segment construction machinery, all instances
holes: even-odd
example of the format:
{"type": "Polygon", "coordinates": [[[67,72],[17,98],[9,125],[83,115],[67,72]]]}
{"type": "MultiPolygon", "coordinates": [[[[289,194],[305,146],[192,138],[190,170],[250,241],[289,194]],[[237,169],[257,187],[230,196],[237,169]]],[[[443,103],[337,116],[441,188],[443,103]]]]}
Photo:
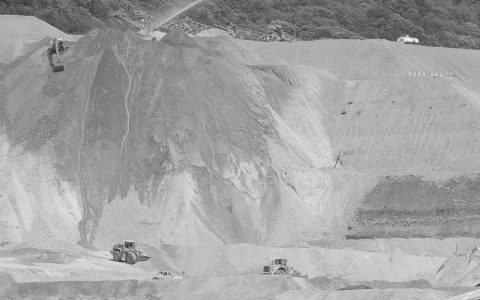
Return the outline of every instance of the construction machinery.
{"type": "Polygon", "coordinates": [[[308,275],[295,270],[292,266],[288,266],[287,263],[287,259],[273,259],[270,263],[269,265],[264,265],[262,274],[277,275],[288,275],[296,277],[304,277],[308,278],[308,275]]]}
{"type": "Polygon", "coordinates": [[[164,32],[167,32],[175,28],[178,28],[190,35],[196,35],[203,30],[214,29],[220,29],[226,31],[228,34],[233,35],[226,27],[205,25],[187,17],[177,23],[170,20],[163,20],[154,16],[149,15],[139,10],[135,10],[133,18],[125,11],[117,11],[112,13],[113,17],[120,19],[135,27],[142,38],[149,40],[154,39],[154,33],[157,29],[164,32]]]}
{"type": "Polygon", "coordinates": [[[268,28],[273,34],[271,36],[271,40],[276,41],[282,41],[292,42],[293,38],[292,41],[289,36],[288,38],[282,27],[280,24],[276,24],[274,25],[269,25],[268,28]]]}
{"type": "Polygon", "coordinates": [[[143,254],[140,250],[136,249],[136,242],[132,241],[124,241],[123,245],[122,243],[115,244],[110,252],[113,256],[113,260],[117,262],[125,261],[127,263],[132,265],[140,261],[147,261],[150,257],[143,254]]]}
{"type": "Polygon", "coordinates": [[[51,66],[53,72],[59,72],[64,71],[64,66],[62,62],[62,56],[67,52],[69,48],[65,43],[64,39],[61,37],[53,39],[52,40],[51,38],[47,52],[48,59],[51,66]],[[55,55],[55,59],[54,61],[54,57],[55,55]]]}
{"type": "Polygon", "coordinates": [[[111,16],[120,19],[136,28],[141,37],[148,40],[154,40],[154,31],[158,30],[163,32],[167,32],[175,28],[180,29],[190,35],[194,36],[205,30],[216,29],[221,30],[236,39],[241,39],[263,41],[287,41],[289,42],[303,40],[312,40],[313,38],[295,31],[277,26],[271,26],[267,32],[245,27],[230,23],[226,26],[222,26],[213,24],[205,24],[196,20],[186,17],[180,20],[174,21],[170,19],[164,20],[146,13],[137,9],[132,14],[124,10],[120,10],[112,12],[111,16]]]}

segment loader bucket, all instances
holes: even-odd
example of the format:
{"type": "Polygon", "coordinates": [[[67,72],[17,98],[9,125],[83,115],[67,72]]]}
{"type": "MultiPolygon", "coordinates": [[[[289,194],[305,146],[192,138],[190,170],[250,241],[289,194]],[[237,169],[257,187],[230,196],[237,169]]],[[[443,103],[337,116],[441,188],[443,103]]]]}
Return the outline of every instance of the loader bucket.
{"type": "Polygon", "coordinates": [[[145,261],[151,258],[151,257],[143,255],[142,255],[138,257],[138,261],[145,261]]]}

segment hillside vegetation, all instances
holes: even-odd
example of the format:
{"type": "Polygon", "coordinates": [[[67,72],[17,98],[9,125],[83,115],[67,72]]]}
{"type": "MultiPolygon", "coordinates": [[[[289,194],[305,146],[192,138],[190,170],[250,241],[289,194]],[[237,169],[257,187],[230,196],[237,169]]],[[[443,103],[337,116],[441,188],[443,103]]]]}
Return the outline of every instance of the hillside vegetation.
{"type": "Polygon", "coordinates": [[[110,17],[109,12],[133,6],[141,8],[150,12],[169,11],[177,7],[186,7],[192,0],[137,0],[130,1],[108,0],[0,0],[0,14],[7,14],[30,15],[35,16],[60,29],[65,32],[75,34],[83,34],[96,27],[101,27],[106,24],[113,25],[108,22],[110,17]]]}
{"type": "Polygon", "coordinates": [[[396,40],[399,36],[407,34],[418,37],[426,45],[469,48],[480,48],[480,36],[479,23],[480,1],[472,0],[344,0],[218,0],[211,0],[202,3],[188,12],[189,16],[193,17],[205,22],[224,23],[229,21],[234,23],[260,27],[280,21],[287,26],[309,32],[316,38],[382,38],[392,40],[396,40]]]}
{"type": "MultiPolygon", "coordinates": [[[[267,30],[269,24],[281,23],[286,27],[306,32],[316,39],[325,38],[381,38],[394,40],[402,35],[409,34],[419,38],[426,45],[480,49],[480,35],[479,22],[480,2],[474,0],[313,0],[206,0],[188,11],[184,14],[203,22],[224,25],[230,22],[263,30],[267,30]]],[[[0,0],[0,14],[34,15],[68,33],[84,33],[107,22],[109,18],[108,12],[119,9],[126,1],[102,0],[0,0]]],[[[152,13],[171,9],[189,1],[183,0],[133,0],[132,3],[152,13]]]]}
{"type": "MultiPolygon", "coordinates": [[[[100,27],[104,24],[100,19],[106,20],[108,10],[113,6],[106,5],[101,1],[94,0],[90,1],[86,0],[0,0],[0,14],[7,14],[30,15],[35,16],[60,29],[65,32],[77,34],[85,33],[95,27],[100,27]]],[[[111,1],[112,5],[115,2],[111,1]]]]}

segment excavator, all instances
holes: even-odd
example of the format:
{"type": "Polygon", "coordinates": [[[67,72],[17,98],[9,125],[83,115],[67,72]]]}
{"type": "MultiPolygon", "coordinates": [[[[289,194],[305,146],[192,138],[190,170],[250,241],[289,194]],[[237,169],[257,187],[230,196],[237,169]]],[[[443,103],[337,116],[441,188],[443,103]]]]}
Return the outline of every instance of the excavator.
{"type": "Polygon", "coordinates": [[[54,72],[60,72],[64,71],[64,66],[62,63],[61,55],[62,57],[68,49],[68,46],[66,46],[63,37],[61,37],[50,40],[49,46],[47,52],[49,63],[51,65],[53,73],[54,72]],[[55,56],[56,59],[54,63],[53,58],[55,56]]]}
{"type": "Polygon", "coordinates": [[[269,25],[268,27],[271,32],[273,32],[273,36],[270,37],[275,41],[288,42],[292,42],[292,41],[287,35],[285,31],[281,25],[280,24],[277,24],[273,25],[269,25]]]}

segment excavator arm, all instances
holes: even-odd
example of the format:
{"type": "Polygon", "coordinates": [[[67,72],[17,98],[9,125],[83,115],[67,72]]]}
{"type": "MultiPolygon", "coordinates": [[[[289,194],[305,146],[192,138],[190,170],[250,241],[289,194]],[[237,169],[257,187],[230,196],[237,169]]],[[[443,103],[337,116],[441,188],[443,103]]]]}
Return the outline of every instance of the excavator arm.
{"type": "Polygon", "coordinates": [[[57,58],[57,63],[60,63],[61,62],[59,50],[59,43],[58,39],[56,40],[55,41],[55,50],[57,58]]]}

